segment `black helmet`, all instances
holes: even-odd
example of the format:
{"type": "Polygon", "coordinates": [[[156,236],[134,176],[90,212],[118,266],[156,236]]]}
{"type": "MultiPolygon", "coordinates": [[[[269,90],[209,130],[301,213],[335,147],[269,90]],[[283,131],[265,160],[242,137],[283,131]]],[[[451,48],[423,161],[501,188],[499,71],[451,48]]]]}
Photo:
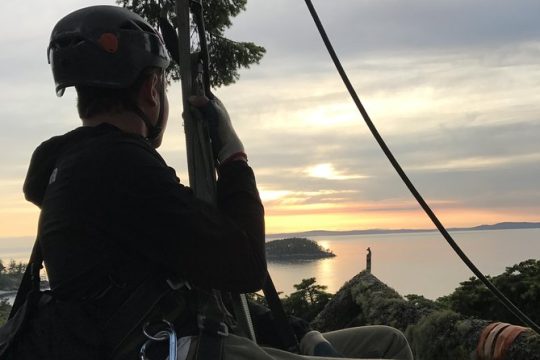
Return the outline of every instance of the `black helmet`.
{"type": "Polygon", "coordinates": [[[142,71],[148,67],[156,67],[164,69],[169,65],[169,57],[160,35],[140,16],[124,8],[113,6],[91,6],[73,12],[61,19],[53,29],[48,50],[48,60],[51,65],[56,86],[57,95],[62,96],[66,87],[82,85],[111,88],[126,88],[133,84],[142,71]]]}

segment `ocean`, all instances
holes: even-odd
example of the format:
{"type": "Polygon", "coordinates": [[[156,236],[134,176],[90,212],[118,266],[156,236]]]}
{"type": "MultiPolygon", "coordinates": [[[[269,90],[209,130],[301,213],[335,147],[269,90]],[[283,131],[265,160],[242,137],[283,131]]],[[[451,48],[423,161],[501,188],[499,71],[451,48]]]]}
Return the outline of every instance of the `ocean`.
{"type": "MultiPolygon", "coordinates": [[[[366,251],[369,246],[372,252],[372,273],[382,281],[403,295],[410,294],[417,294],[433,299],[449,294],[463,281],[467,280],[473,275],[454,252],[443,237],[438,232],[424,232],[420,233],[336,236],[316,236],[310,237],[320,245],[335,252],[336,257],[307,262],[289,263],[269,262],[269,271],[278,290],[287,294],[295,290],[293,286],[305,278],[315,277],[318,284],[329,286],[327,291],[334,293],[347,281],[366,267],[366,251]]],[[[476,266],[486,275],[497,275],[504,272],[505,268],[525,260],[540,258],[540,229],[518,229],[512,230],[460,231],[450,234],[476,266]]]]}
{"type": "MultiPolygon", "coordinates": [[[[433,299],[449,294],[462,282],[473,276],[442,237],[436,232],[417,233],[337,236],[314,236],[310,239],[317,241],[320,245],[333,251],[337,257],[311,261],[295,262],[269,262],[269,271],[278,291],[288,294],[294,291],[294,284],[300,283],[302,279],[315,277],[318,284],[328,286],[327,291],[334,293],[348,280],[361,271],[365,269],[367,248],[372,250],[372,273],[401,294],[418,294],[433,299]]],[[[451,234],[463,250],[483,273],[489,275],[497,275],[503,272],[505,268],[524,260],[540,258],[540,229],[515,229],[511,230],[458,231],[451,234]]],[[[0,257],[6,266],[10,259],[27,262],[34,239],[30,237],[12,239],[0,238],[0,257]]]]}

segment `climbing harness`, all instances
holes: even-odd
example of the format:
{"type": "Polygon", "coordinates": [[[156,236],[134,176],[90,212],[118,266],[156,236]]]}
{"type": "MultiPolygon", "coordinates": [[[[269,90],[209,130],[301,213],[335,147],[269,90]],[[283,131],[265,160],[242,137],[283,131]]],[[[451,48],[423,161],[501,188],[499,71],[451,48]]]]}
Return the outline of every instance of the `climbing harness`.
{"type": "Polygon", "coordinates": [[[500,301],[504,306],[520,320],[540,335],[540,327],[511,302],[506,296],[491,283],[465,254],[453,239],[407,176],[379,133],[361,102],[336,54],[323,26],[313,5],[311,0],[304,0],[307,6],[319,32],[326,47],[343,81],[353,100],[374,137],[392,165],[400,177],[419,204],[449,244],[457,254],[468,267],[500,301]]]}
{"type": "MultiPolygon", "coordinates": [[[[122,359],[131,357],[134,349],[138,349],[141,343],[148,339],[149,329],[153,329],[156,321],[167,323],[179,322],[184,324],[184,319],[188,318],[186,312],[192,289],[191,285],[186,282],[168,280],[164,281],[158,280],[160,275],[153,275],[144,280],[130,295],[114,313],[108,318],[103,327],[103,331],[112,346],[112,354],[114,359],[122,359]]],[[[146,341],[145,351],[151,344],[146,341]]],[[[142,347],[139,352],[143,351],[142,347]]]]}

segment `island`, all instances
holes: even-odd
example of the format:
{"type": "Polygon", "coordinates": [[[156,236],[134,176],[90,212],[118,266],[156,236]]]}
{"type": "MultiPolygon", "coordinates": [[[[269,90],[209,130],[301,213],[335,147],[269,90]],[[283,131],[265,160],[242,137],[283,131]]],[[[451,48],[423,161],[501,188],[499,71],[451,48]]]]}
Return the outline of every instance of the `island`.
{"type": "Polygon", "coordinates": [[[294,237],[292,238],[288,238],[270,241],[266,243],[266,256],[268,261],[285,261],[308,260],[313,260],[327,258],[336,256],[331,250],[325,249],[312,240],[305,238],[294,237]]]}

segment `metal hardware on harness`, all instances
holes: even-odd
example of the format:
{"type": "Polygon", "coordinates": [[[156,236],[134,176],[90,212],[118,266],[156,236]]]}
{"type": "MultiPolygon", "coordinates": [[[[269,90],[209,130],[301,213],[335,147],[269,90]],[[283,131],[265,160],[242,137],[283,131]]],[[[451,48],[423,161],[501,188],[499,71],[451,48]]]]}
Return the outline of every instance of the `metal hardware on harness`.
{"type": "Polygon", "coordinates": [[[217,321],[209,318],[203,315],[198,315],[198,327],[203,331],[216,334],[222,336],[229,336],[229,329],[226,323],[222,321],[217,321]]]}
{"type": "Polygon", "coordinates": [[[170,288],[174,290],[177,290],[182,288],[183,287],[187,288],[189,290],[193,289],[192,288],[188,281],[185,281],[181,282],[170,279],[167,279],[166,281],[170,288]]]}
{"type": "Polygon", "coordinates": [[[148,328],[150,325],[150,323],[146,323],[143,327],[143,333],[148,339],[142,346],[139,353],[139,358],[142,360],[149,360],[146,356],[146,351],[150,345],[154,342],[160,342],[168,340],[169,342],[169,360],[176,360],[177,356],[177,336],[173,326],[170,322],[166,320],[162,320],[162,323],[166,325],[167,329],[159,331],[153,335],[148,332],[148,328]]]}

